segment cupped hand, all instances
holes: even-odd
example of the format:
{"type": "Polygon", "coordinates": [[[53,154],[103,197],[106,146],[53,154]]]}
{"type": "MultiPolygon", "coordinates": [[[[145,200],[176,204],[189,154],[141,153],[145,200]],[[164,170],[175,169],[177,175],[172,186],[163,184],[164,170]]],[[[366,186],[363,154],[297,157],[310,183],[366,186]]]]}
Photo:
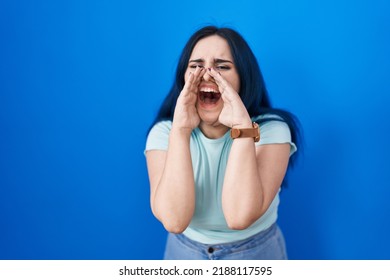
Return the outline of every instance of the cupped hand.
{"type": "Polygon", "coordinates": [[[197,67],[194,72],[190,72],[183,88],[177,100],[173,120],[173,127],[181,129],[187,129],[191,131],[198,126],[200,122],[200,118],[197,111],[196,106],[197,97],[198,93],[198,87],[202,77],[206,70],[202,67],[197,67]]]}
{"type": "Polygon", "coordinates": [[[219,122],[224,125],[231,128],[234,127],[251,127],[251,120],[248,112],[239,95],[233,88],[229,82],[218,72],[214,68],[210,68],[206,71],[213,77],[215,81],[218,86],[222,98],[224,103],[223,108],[219,116],[219,122]]]}

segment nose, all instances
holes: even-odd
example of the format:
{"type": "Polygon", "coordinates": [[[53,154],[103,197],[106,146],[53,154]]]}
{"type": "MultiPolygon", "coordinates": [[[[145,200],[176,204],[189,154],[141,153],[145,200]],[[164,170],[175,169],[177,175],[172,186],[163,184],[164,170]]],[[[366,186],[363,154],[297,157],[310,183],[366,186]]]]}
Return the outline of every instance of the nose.
{"type": "Polygon", "coordinates": [[[206,69],[206,71],[203,76],[202,79],[207,82],[215,82],[214,78],[210,75],[208,71],[206,69]]]}

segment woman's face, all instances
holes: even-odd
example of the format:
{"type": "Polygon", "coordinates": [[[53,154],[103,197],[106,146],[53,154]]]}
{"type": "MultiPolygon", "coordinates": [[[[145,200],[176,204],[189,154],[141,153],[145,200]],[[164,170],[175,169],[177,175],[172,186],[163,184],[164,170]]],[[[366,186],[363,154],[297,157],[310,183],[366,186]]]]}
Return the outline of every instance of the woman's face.
{"type": "MultiPolygon", "coordinates": [[[[228,43],[225,39],[217,35],[212,35],[198,41],[194,48],[190,57],[187,69],[185,75],[185,81],[187,81],[190,72],[195,72],[196,67],[213,68],[222,75],[222,76],[232,87],[239,94],[240,84],[240,79],[235,66],[228,43]]],[[[206,72],[198,87],[198,96],[196,106],[201,121],[210,125],[218,125],[218,118],[223,106],[223,101],[217,85],[212,77],[206,72]]]]}

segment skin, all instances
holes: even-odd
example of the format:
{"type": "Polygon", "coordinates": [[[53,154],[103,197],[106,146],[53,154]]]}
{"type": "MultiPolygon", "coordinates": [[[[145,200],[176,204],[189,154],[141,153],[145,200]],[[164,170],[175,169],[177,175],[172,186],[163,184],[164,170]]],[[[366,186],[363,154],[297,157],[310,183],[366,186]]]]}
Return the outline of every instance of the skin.
{"type": "MultiPolygon", "coordinates": [[[[214,139],[222,137],[231,128],[251,128],[252,124],[250,117],[238,94],[240,87],[240,80],[232,58],[229,46],[225,39],[217,35],[213,35],[200,40],[195,46],[191,55],[185,75],[185,85],[180,94],[177,101],[170,134],[168,151],[150,150],[146,154],[151,191],[151,208],[153,213],[162,223],[167,230],[174,233],[181,233],[187,228],[193,216],[195,207],[195,193],[194,178],[190,150],[190,136],[193,129],[199,127],[206,137],[214,139]],[[199,91],[205,88],[211,88],[221,92],[221,98],[214,104],[206,104],[199,99],[199,91]]],[[[224,215],[228,225],[231,229],[240,230],[248,227],[264,214],[277,194],[287,169],[290,150],[290,144],[269,144],[256,147],[252,138],[240,138],[233,141],[227,164],[222,193],[222,206],[224,215]]]]}

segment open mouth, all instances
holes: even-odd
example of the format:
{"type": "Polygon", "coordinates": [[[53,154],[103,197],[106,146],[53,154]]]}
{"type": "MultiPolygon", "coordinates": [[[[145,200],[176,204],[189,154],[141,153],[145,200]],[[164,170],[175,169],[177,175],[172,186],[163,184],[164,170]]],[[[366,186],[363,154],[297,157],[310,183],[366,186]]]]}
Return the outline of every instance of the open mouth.
{"type": "Polygon", "coordinates": [[[221,94],[216,90],[212,88],[201,88],[199,92],[199,98],[202,103],[207,104],[216,104],[221,97],[221,94]]]}

